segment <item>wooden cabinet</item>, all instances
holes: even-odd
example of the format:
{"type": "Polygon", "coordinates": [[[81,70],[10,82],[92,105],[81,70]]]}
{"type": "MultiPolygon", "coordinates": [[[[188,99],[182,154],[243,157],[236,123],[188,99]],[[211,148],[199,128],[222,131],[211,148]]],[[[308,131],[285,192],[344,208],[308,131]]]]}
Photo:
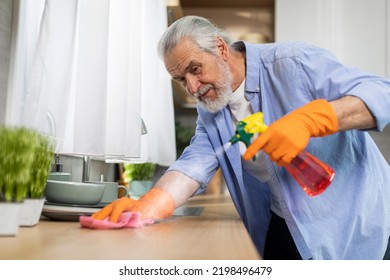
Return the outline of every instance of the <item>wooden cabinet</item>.
{"type": "Polygon", "coordinates": [[[232,0],[224,0],[212,1],[204,0],[200,1],[196,0],[181,0],[181,4],[184,15],[197,15],[205,17],[215,22],[220,27],[227,31],[237,40],[248,38],[264,38],[261,40],[274,41],[274,10],[275,0],[242,0],[238,1],[232,0]]]}

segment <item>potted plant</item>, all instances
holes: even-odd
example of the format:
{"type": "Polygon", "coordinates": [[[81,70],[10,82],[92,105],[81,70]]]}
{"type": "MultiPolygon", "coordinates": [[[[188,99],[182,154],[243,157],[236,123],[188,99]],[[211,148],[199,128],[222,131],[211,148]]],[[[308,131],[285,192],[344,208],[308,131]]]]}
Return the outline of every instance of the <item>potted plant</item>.
{"type": "Polygon", "coordinates": [[[190,143],[192,136],[193,138],[194,132],[194,128],[189,126],[185,126],[180,123],[181,122],[176,122],[175,125],[175,133],[176,139],[175,137],[176,143],[176,152],[178,157],[181,155],[184,150],[190,143]]]}
{"type": "Polygon", "coordinates": [[[129,196],[134,199],[138,199],[145,193],[152,188],[153,184],[153,178],[156,168],[156,164],[148,162],[143,163],[130,163],[124,164],[124,172],[127,179],[129,183],[129,196]]]}
{"type": "Polygon", "coordinates": [[[52,141],[47,137],[36,132],[36,139],[34,147],[34,160],[30,169],[30,181],[28,185],[26,195],[21,209],[20,218],[20,226],[35,226],[39,221],[44,204],[45,199],[44,195],[46,182],[50,173],[50,169],[54,156],[54,146],[52,141]]]}
{"type": "Polygon", "coordinates": [[[19,211],[22,205],[23,199],[25,198],[30,180],[31,174],[30,170],[34,160],[35,133],[31,130],[25,128],[9,127],[0,127],[0,235],[16,235],[19,227],[19,211]]]}

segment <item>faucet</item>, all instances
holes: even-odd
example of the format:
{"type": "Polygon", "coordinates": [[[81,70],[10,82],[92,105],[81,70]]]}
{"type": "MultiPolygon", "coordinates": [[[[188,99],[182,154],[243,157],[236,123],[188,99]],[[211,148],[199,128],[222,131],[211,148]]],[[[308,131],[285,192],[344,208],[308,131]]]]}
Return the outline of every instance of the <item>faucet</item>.
{"type": "Polygon", "coordinates": [[[82,177],[82,181],[85,182],[89,181],[90,169],[90,156],[88,155],[84,155],[83,160],[83,164],[82,177]]]}

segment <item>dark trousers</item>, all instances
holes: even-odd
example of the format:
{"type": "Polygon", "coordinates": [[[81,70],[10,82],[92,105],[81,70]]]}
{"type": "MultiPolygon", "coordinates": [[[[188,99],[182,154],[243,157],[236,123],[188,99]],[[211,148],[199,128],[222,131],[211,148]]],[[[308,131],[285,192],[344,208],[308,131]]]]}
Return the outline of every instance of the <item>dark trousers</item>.
{"type": "Polygon", "coordinates": [[[390,236],[389,239],[386,252],[385,253],[383,260],[390,260],[390,236]]]}
{"type": "MultiPolygon", "coordinates": [[[[275,214],[276,213],[271,212],[272,215],[269,229],[267,234],[265,247],[264,258],[266,260],[300,260],[302,259],[298,251],[284,219],[275,214]]],[[[386,253],[385,254],[383,260],[390,260],[390,236],[389,240],[386,253]]]]}
{"type": "Polygon", "coordinates": [[[276,213],[271,212],[272,215],[266,239],[264,254],[264,260],[300,260],[302,259],[297,249],[286,223],[284,219],[275,214],[276,213]]]}

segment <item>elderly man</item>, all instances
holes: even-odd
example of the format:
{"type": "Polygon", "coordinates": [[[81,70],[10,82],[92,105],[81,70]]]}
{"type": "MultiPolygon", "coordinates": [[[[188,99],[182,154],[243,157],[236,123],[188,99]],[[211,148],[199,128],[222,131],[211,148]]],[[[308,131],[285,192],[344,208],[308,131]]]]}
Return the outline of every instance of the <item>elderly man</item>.
{"type": "Polygon", "coordinates": [[[335,57],[325,50],[299,42],[267,44],[252,44],[245,42],[233,42],[225,32],[206,19],[194,16],[189,16],[172,23],[159,42],[159,52],[171,77],[182,85],[188,93],[198,100],[198,117],[196,131],[190,145],[148,193],[137,202],[127,197],[114,202],[95,214],[93,218],[102,220],[108,217],[115,223],[124,211],[140,212],[143,218],[164,219],[171,215],[175,207],[179,206],[192,196],[202,192],[217,169],[221,167],[231,196],[239,214],[260,254],[266,259],[383,259],[388,246],[390,230],[390,167],[366,131],[370,129],[381,131],[390,121],[390,80],[342,65],[335,57]],[[323,193],[313,198],[307,195],[284,167],[304,149],[333,167],[337,175],[329,188],[323,193]],[[260,134],[247,151],[237,144],[225,150],[226,144],[235,133],[235,124],[245,117],[259,111],[264,112],[264,122],[270,125],[266,132],[260,134]],[[256,161],[246,160],[256,154],[256,161]]]}

